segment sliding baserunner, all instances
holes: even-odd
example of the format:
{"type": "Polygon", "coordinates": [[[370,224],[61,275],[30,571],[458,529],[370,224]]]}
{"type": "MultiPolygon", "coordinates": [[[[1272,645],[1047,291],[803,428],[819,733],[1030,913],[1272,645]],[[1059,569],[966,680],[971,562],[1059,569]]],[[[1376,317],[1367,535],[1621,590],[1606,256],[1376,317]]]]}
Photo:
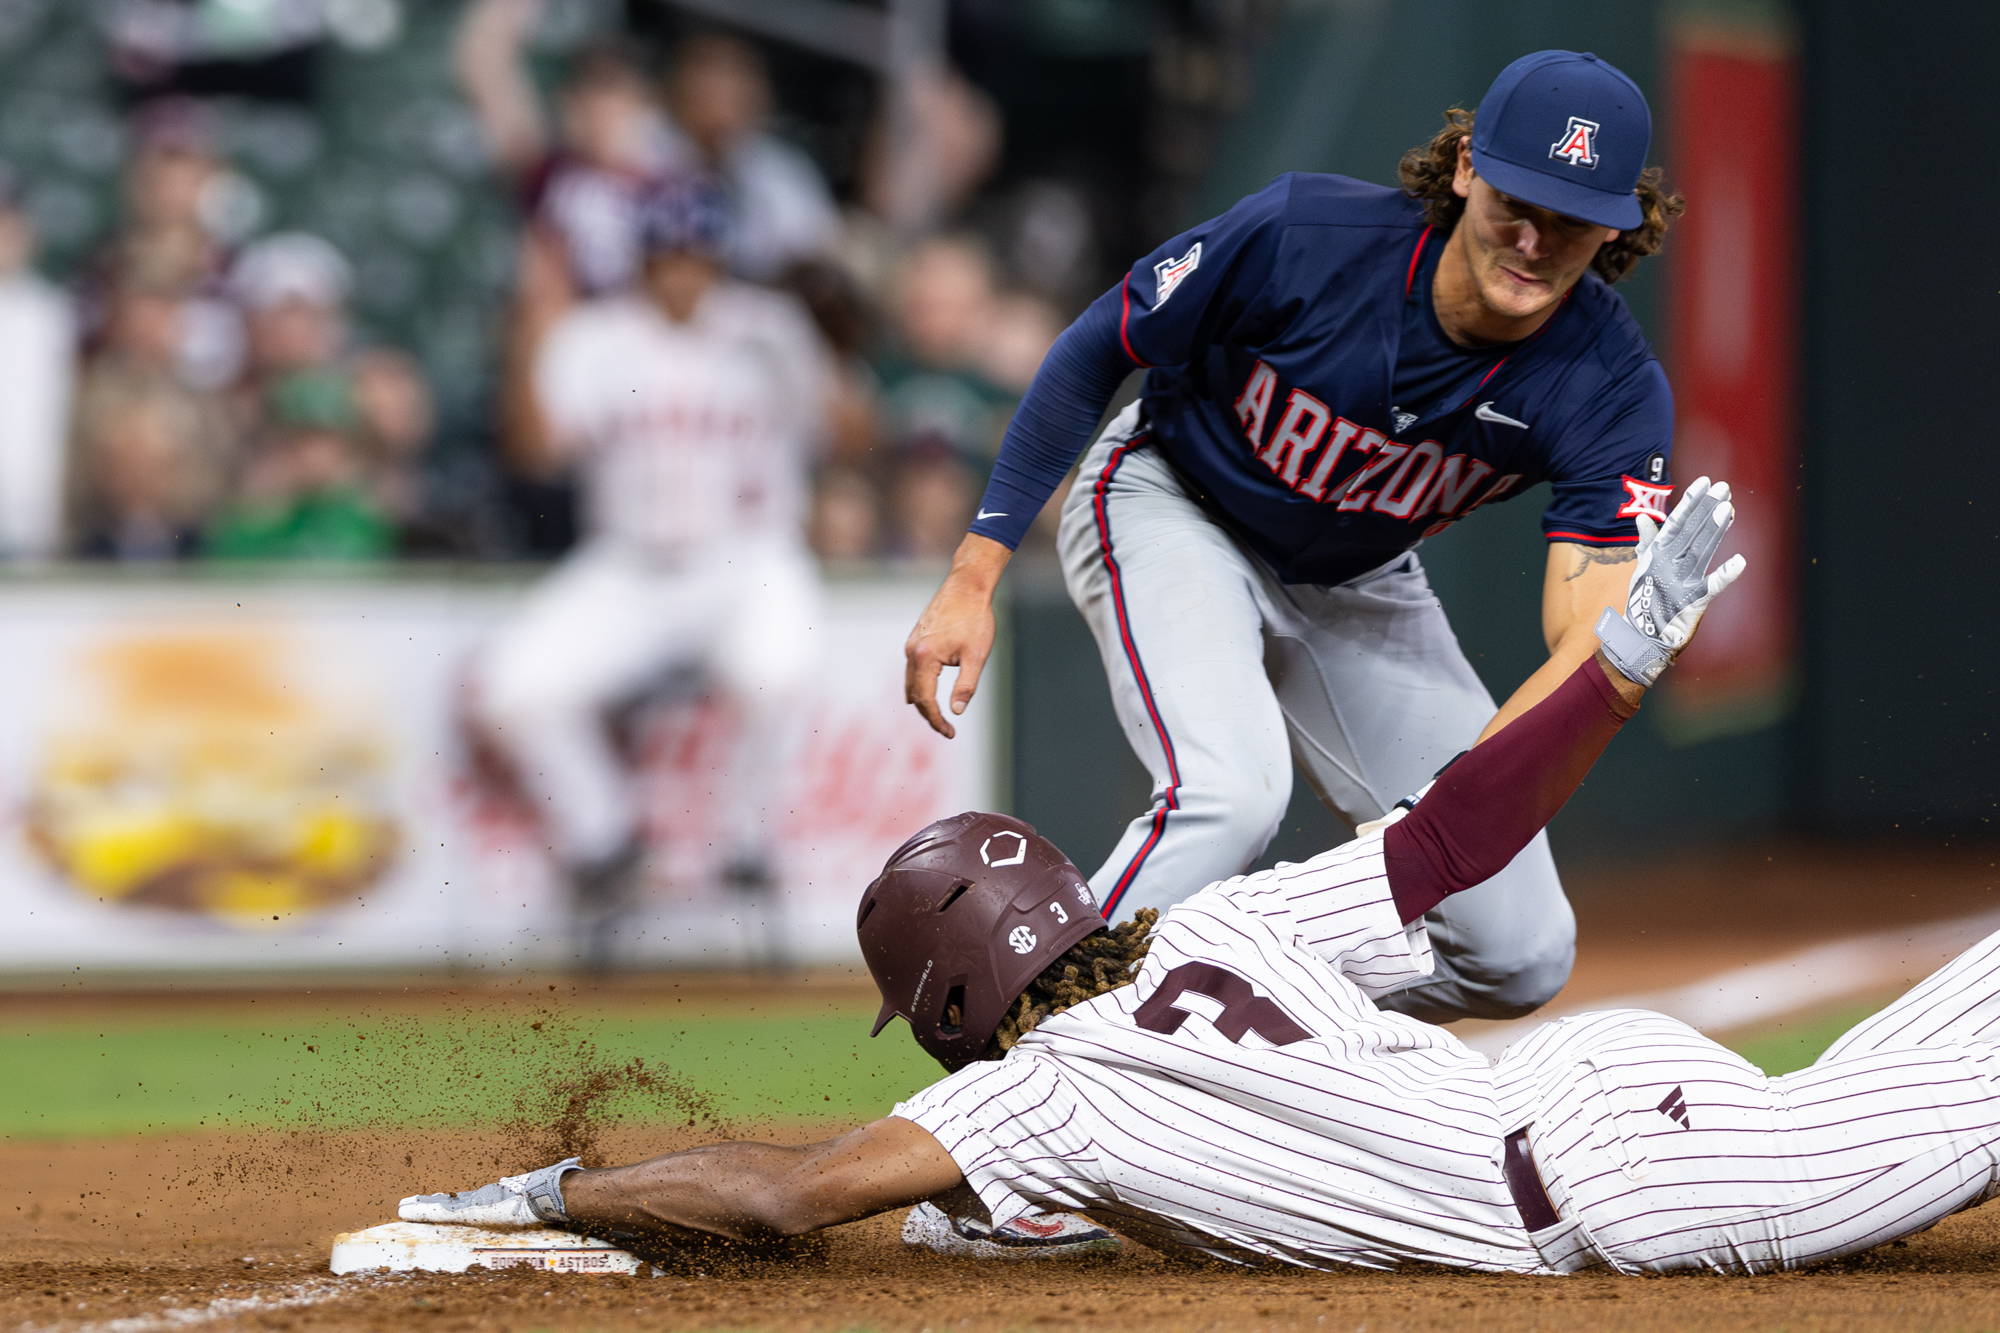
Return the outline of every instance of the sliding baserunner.
{"type": "MultiPolygon", "coordinates": [[[[959,666],[949,711],[963,711],[993,642],[992,592],[1011,551],[1078,456],[1119,383],[1147,367],[1142,396],[1090,447],[1063,513],[1059,539],[1068,590],[1096,634],[1124,733],[1153,776],[1153,805],[1134,821],[1090,883],[1108,918],[1170,905],[1202,885],[1243,871],[1262,853],[1288,805],[1295,763],[1322,802],[1353,825],[1378,817],[1446,760],[1543,699],[1595,650],[1591,622],[1629,577],[1635,516],[1665,517],[1673,411],[1665,376],[1611,286],[1660,245],[1679,204],[1645,167],[1651,121],[1638,88],[1592,55],[1548,50],[1510,64],[1473,113],[1450,111],[1445,130],[1404,158],[1400,191],[1331,175],[1290,174],[1143,259],[1059,339],[1012,422],[977,519],[908,643],[907,696],[942,734],[954,731],[936,696],[941,666],[959,666]],[[1462,652],[1413,548],[1472,512],[1550,481],[1542,625],[1551,656],[1498,711],[1462,652]]],[[[1517,859],[1428,918],[1436,968],[1378,1003],[1432,1021],[1522,1015],[1552,998],[1569,976],[1575,927],[1545,840],[1537,836],[1517,859]]]]}
{"type": "Polygon", "coordinates": [[[1210,885],[1160,916],[1105,930],[1087,884],[1055,848],[1006,816],[968,815],[936,823],[901,848],[862,899],[859,938],[885,1002],[880,1026],[898,1014],[951,1073],[869,1126],[807,1148],[730,1143],[597,1172],[564,1162],[469,1193],[406,1199],[406,1220],[570,1228],[667,1248],[691,1238],[791,1236],[933,1197],[954,1217],[1001,1225],[1032,1210],[1073,1210],[1155,1245],[1246,1263],[1387,1267],[1418,1261],[1503,1273],[1769,1271],[1817,1263],[1913,1233],[2000,1193],[2000,934],[1989,938],[1841,1039],[1812,1067],[1774,1079],[1673,1019],[1629,1009],[1545,1023],[1490,1066],[1446,1030],[1378,1009],[1373,999],[1423,975],[1432,960],[1425,914],[1512,857],[1568,797],[1741,561],[1701,578],[1729,512],[1699,481],[1655,542],[1645,540],[1624,616],[1601,614],[1602,649],[1523,715],[1445,770],[1425,794],[1352,842],[1306,862],[1210,885]]]}

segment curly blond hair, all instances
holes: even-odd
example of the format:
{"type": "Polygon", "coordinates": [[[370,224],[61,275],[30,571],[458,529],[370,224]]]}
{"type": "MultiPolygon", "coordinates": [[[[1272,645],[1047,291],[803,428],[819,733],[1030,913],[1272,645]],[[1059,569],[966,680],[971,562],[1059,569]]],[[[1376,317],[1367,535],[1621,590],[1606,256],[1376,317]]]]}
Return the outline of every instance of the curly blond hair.
{"type": "MultiPolygon", "coordinates": [[[[1426,143],[1406,151],[1398,167],[1403,192],[1425,203],[1427,222],[1442,234],[1449,234],[1462,215],[1466,201],[1454,192],[1453,183],[1459,163],[1460,144],[1471,137],[1475,113],[1455,106],[1444,112],[1445,127],[1426,143]]],[[[1621,231],[1618,239],[1601,246],[1592,262],[1592,268],[1606,283],[1615,283],[1627,276],[1641,259],[1659,253],[1672,220],[1685,212],[1684,198],[1663,188],[1661,167],[1650,167],[1641,174],[1635,191],[1644,217],[1638,228],[1621,231]]]]}
{"type": "Polygon", "coordinates": [[[1018,1040],[1045,1019],[1132,982],[1149,950],[1151,934],[1160,913],[1149,907],[1118,926],[1096,931],[1071,946],[1032,981],[1011,1007],[980,1058],[999,1061],[1018,1040]]]}

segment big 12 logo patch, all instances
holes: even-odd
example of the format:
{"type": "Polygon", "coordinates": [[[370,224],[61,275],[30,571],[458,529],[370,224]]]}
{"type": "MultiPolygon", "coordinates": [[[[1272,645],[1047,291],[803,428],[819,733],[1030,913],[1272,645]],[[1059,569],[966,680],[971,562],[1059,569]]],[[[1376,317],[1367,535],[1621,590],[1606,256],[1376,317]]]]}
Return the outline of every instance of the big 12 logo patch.
{"type": "Polygon", "coordinates": [[[1667,520],[1666,502],[1670,498],[1673,488],[1672,483],[1652,484],[1627,475],[1620,478],[1630,498],[1617,512],[1620,517],[1635,517],[1643,514],[1659,524],[1667,520]]]}

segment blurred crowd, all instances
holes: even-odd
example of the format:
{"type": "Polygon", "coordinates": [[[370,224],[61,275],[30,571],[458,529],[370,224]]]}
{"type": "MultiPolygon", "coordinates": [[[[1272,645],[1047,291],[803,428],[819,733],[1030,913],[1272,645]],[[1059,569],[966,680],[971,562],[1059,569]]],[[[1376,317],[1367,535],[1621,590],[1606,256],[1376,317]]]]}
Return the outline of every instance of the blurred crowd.
{"type": "MultiPolygon", "coordinates": [[[[817,419],[807,523],[813,550],[830,560],[946,557],[965,531],[1012,410],[1066,319],[1048,295],[1007,279],[990,243],[965,217],[1000,158],[1000,117],[982,93],[947,69],[913,90],[920,158],[936,165],[914,212],[885,125],[872,132],[853,199],[838,203],[810,157],[771,132],[772,86],[755,47],[713,32],[684,39],[660,70],[610,42],[582,50],[547,97],[530,76],[525,48],[542,0],[474,0],[458,32],[455,76],[484,136],[494,181],[518,206],[521,238],[510,303],[493,312],[497,386],[491,410],[500,468],[525,485],[564,483],[534,371],[551,330],[583,304],[630,297],[646,285],[646,200],[670,185],[699,179],[723,202],[720,256],[734,278],[788,294],[809,315],[831,370],[817,419]]],[[[360,339],[347,310],[354,279],[348,256],[306,228],[236,240],[227,215],[232,174],[209,108],[176,96],[138,104],[130,113],[120,218],[113,236],[64,288],[37,276],[34,228],[17,183],[0,166],[0,356],[12,383],[0,400],[0,552],[10,558],[358,560],[420,550],[436,415],[421,364],[404,350],[360,339]]]]}
{"type": "Polygon", "coordinates": [[[63,293],[32,273],[33,230],[11,181],[0,181],[0,325],[17,378],[4,425],[5,546],[12,556],[152,561],[201,556],[248,559],[362,559],[395,554],[401,529],[422,507],[420,458],[433,433],[429,391],[414,360],[393,348],[359,345],[351,336],[346,307],[352,280],[347,260],[328,242],[304,232],[277,233],[230,248],[215,213],[219,187],[229,180],[210,115],[199,102],[172,100],[140,107],[134,115],[120,229],[63,293]]]}

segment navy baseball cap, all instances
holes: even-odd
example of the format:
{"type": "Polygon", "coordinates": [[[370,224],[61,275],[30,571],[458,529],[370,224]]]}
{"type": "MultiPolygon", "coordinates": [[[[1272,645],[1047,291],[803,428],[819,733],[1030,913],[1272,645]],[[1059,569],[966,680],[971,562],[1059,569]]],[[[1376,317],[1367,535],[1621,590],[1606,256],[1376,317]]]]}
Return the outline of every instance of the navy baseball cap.
{"type": "Polygon", "coordinates": [[[648,252],[690,250],[714,256],[721,253],[726,240],[728,200],[719,185],[705,176],[670,176],[652,183],[639,204],[639,230],[643,247],[648,252]]]}
{"type": "Polygon", "coordinates": [[[1592,54],[1549,49],[1517,59],[1500,73],[1479,105],[1472,136],[1473,168],[1496,189],[1514,198],[1563,215],[1622,230],[1639,227],[1644,215],[1634,190],[1645,164],[1650,138],[1650,113],[1642,92],[1624,73],[1592,54]]]}

